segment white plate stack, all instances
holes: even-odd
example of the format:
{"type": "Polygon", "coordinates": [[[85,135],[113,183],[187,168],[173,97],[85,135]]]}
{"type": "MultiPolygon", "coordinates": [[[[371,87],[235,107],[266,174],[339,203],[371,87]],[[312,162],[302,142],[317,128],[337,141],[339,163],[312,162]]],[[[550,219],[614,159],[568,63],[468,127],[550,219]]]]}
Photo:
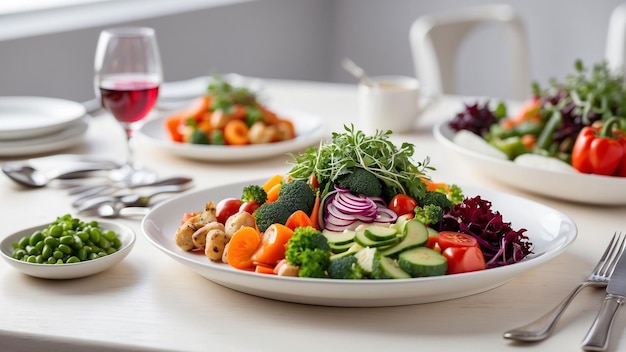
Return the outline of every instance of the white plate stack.
{"type": "Polygon", "coordinates": [[[48,153],[69,147],[81,142],[87,130],[88,125],[84,118],[86,114],[86,108],[80,103],[56,98],[17,96],[0,97],[0,156],[18,156],[48,153]]]}

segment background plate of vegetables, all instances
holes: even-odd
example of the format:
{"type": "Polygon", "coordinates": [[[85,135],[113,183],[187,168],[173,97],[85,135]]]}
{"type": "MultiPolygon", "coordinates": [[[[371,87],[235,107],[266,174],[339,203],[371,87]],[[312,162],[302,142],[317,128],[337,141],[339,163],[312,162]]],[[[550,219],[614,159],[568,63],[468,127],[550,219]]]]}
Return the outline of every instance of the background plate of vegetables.
{"type": "Polygon", "coordinates": [[[153,245],[166,254],[208,280],[240,292],[266,298],[289,302],[331,306],[362,307],[394,306],[426,303],[457,298],[475,294],[497,287],[553,259],[565,250],[575,240],[577,229],[573,221],[561,212],[531,200],[495,191],[463,186],[463,192],[466,197],[480,196],[492,203],[492,207],[515,226],[527,229],[526,234],[533,245],[531,254],[519,262],[479,271],[458,274],[416,278],[369,280],[347,280],[320,278],[293,277],[262,274],[252,271],[236,269],[229,265],[208,260],[204,253],[181,250],[174,241],[174,235],[181,223],[181,215],[204,208],[208,200],[218,200],[240,196],[244,188],[251,184],[263,184],[266,180],[254,180],[201,190],[173,198],[155,207],[144,219],[141,224],[142,232],[153,245]]]}
{"type": "Polygon", "coordinates": [[[552,80],[547,88],[541,89],[537,84],[533,88],[533,97],[514,113],[510,115],[504,102],[496,105],[486,101],[467,104],[450,120],[435,126],[434,135],[441,143],[460,155],[469,166],[491,178],[522,190],[564,200],[590,204],[611,205],[626,205],[626,87],[623,74],[610,72],[605,63],[598,64],[588,71],[579,60],[575,66],[576,70],[562,82],[552,80]]]}

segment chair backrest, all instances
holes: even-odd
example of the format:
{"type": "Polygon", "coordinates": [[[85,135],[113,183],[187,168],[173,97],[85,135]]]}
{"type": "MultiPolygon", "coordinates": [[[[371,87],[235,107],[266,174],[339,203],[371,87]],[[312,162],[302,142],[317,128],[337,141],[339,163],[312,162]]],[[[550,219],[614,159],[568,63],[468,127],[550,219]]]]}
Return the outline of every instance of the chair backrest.
{"type": "Polygon", "coordinates": [[[411,27],[409,35],[416,74],[425,90],[432,95],[457,93],[456,65],[459,48],[468,33],[481,25],[489,23],[502,24],[506,30],[507,45],[509,49],[509,55],[501,56],[510,58],[510,74],[512,84],[510,98],[519,99],[526,99],[532,94],[528,45],[524,28],[519,17],[511,6],[503,4],[495,4],[464,8],[460,8],[446,13],[426,15],[415,20],[411,27]]]}
{"type": "Polygon", "coordinates": [[[606,48],[605,58],[611,70],[620,71],[624,72],[624,66],[626,62],[626,3],[622,3],[615,8],[612,12],[609,21],[606,48]]]}

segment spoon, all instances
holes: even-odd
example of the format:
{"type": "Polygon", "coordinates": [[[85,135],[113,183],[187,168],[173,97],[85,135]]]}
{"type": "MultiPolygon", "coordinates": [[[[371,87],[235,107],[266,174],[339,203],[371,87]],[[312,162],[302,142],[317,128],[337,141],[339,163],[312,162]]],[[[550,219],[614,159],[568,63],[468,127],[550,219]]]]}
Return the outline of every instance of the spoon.
{"type": "Polygon", "coordinates": [[[144,207],[125,207],[121,205],[108,204],[103,204],[96,208],[91,211],[88,215],[94,215],[104,218],[131,217],[138,216],[144,217],[150,210],[150,208],[144,207]]]}
{"type": "Polygon", "coordinates": [[[78,213],[89,211],[99,207],[104,204],[111,203],[117,205],[121,205],[125,207],[145,207],[149,205],[151,198],[157,195],[165,193],[176,193],[184,191],[192,187],[189,183],[183,184],[158,186],[146,194],[139,194],[133,193],[115,196],[102,196],[89,199],[84,202],[77,207],[78,213]]]}
{"type": "Polygon", "coordinates": [[[343,68],[362,82],[367,85],[371,86],[375,86],[376,82],[369,77],[362,68],[355,63],[349,58],[344,58],[341,63],[343,68]]]}
{"type": "Polygon", "coordinates": [[[85,202],[97,197],[109,195],[125,188],[132,189],[144,187],[161,186],[185,186],[189,186],[193,179],[186,177],[176,176],[178,177],[173,177],[158,179],[154,181],[130,185],[123,183],[99,185],[80,186],[70,189],[69,194],[72,195],[79,195],[72,203],[72,206],[77,207],[81,206],[85,202]]]}
{"type": "Polygon", "coordinates": [[[56,179],[84,176],[85,173],[93,171],[111,170],[119,166],[106,162],[87,163],[65,168],[58,168],[45,171],[39,170],[27,164],[15,163],[10,163],[2,165],[2,170],[9,178],[18,183],[25,186],[38,188],[46,186],[47,184],[56,179]]]}

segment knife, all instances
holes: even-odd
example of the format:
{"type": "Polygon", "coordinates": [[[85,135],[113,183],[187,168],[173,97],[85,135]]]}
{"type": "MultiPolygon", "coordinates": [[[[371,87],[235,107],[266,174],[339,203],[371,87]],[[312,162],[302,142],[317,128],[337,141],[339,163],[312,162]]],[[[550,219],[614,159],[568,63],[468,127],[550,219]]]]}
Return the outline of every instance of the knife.
{"type": "Polygon", "coordinates": [[[605,351],[608,346],[609,338],[614,319],[618,309],[626,300],[626,251],[620,257],[612,274],[606,290],[606,295],[601,307],[595,320],[583,341],[581,345],[582,349],[586,351],[605,351]]]}

